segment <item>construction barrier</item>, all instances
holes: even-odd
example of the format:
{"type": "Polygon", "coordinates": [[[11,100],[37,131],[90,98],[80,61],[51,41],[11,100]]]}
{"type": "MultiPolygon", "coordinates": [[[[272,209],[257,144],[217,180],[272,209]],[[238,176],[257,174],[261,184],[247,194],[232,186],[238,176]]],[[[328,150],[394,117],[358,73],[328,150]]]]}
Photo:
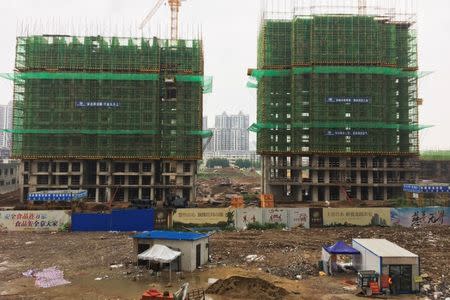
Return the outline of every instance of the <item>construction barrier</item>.
{"type": "Polygon", "coordinates": [[[56,211],[41,210],[29,211],[17,211],[14,210],[10,211],[0,211],[0,231],[53,231],[64,230],[69,227],[71,222],[70,211],[64,211],[60,210],[56,211]]]}
{"type": "Polygon", "coordinates": [[[288,211],[288,219],[287,226],[290,228],[298,227],[309,228],[310,226],[310,221],[309,208],[289,208],[288,211]]]}
{"type": "Polygon", "coordinates": [[[173,213],[172,209],[158,208],[154,210],[154,229],[169,229],[173,227],[173,213]]]}
{"type": "Polygon", "coordinates": [[[101,213],[74,213],[72,216],[72,231],[120,231],[124,232],[131,231],[149,231],[154,229],[154,209],[129,210],[113,210],[112,213],[105,214],[101,213]]]}
{"type": "Polygon", "coordinates": [[[271,223],[273,224],[275,223],[288,225],[288,210],[285,208],[262,208],[263,224],[271,223]]]}
{"type": "Polygon", "coordinates": [[[245,229],[251,223],[262,223],[263,219],[262,210],[259,208],[245,208],[241,209],[237,209],[236,212],[236,220],[235,225],[236,229],[245,229]]]}
{"type": "Polygon", "coordinates": [[[390,212],[390,208],[323,208],[323,225],[326,226],[390,226],[391,224],[390,212]]]}
{"type": "Polygon", "coordinates": [[[174,212],[173,219],[173,223],[174,227],[220,227],[233,226],[234,221],[235,217],[235,210],[231,208],[188,208],[184,209],[178,209],[174,212]]]}
{"type": "Polygon", "coordinates": [[[310,228],[314,228],[323,227],[324,223],[323,218],[323,208],[309,208],[309,226],[310,228]]]}
{"type": "Polygon", "coordinates": [[[391,208],[391,221],[393,226],[415,227],[435,225],[450,225],[450,207],[422,207],[418,208],[391,208]]]}

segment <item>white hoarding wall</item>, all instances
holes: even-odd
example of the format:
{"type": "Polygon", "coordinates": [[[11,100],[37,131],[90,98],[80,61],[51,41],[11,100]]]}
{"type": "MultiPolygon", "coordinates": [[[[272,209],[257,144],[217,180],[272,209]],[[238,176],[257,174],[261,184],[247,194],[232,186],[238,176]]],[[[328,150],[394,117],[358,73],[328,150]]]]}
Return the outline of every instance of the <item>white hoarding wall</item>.
{"type": "Polygon", "coordinates": [[[298,227],[309,228],[309,208],[288,208],[288,219],[287,226],[290,228],[298,227]]]}
{"type": "Polygon", "coordinates": [[[283,224],[287,226],[288,222],[288,213],[286,208],[263,208],[263,224],[269,223],[274,224],[274,223],[283,224]]]}
{"type": "Polygon", "coordinates": [[[244,229],[251,223],[262,223],[263,218],[262,215],[262,210],[259,208],[244,208],[240,209],[236,209],[236,228],[239,229],[244,229]]]}
{"type": "Polygon", "coordinates": [[[37,210],[35,211],[0,211],[0,231],[54,231],[68,229],[71,222],[71,218],[70,211],[55,210],[55,211],[37,210]]]}

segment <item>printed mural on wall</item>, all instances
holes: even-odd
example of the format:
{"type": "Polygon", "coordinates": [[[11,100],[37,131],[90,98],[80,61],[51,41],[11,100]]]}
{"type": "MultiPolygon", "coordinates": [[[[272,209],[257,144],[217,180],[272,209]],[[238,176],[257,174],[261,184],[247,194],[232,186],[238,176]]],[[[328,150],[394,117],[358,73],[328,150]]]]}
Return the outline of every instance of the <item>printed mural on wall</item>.
{"type": "Polygon", "coordinates": [[[393,226],[416,227],[424,226],[437,225],[450,225],[450,207],[423,207],[421,208],[391,208],[391,220],[393,226]]]}
{"type": "Polygon", "coordinates": [[[69,228],[71,221],[70,211],[41,211],[37,210],[35,211],[0,211],[0,231],[54,231],[67,229],[69,228]]]}

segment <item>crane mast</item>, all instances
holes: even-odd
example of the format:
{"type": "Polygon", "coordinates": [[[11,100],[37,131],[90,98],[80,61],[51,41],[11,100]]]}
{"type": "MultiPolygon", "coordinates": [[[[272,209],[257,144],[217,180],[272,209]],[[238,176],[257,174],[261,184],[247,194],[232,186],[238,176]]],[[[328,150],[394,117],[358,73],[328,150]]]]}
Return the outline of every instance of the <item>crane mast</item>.
{"type": "MultiPolygon", "coordinates": [[[[167,0],[168,3],[170,7],[171,18],[170,36],[172,40],[174,40],[178,39],[178,18],[182,0],[167,0]]],[[[148,23],[164,2],[166,0],[158,0],[154,7],[152,9],[147,15],[142,22],[139,28],[142,30],[144,26],[148,23]]]]}

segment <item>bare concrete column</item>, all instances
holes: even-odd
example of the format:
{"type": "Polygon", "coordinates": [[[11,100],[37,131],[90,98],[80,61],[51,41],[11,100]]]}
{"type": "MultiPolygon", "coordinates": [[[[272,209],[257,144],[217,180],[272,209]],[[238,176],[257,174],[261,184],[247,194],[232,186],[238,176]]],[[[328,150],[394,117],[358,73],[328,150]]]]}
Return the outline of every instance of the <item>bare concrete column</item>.
{"type": "Polygon", "coordinates": [[[152,200],[156,200],[155,197],[155,187],[156,165],[155,161],[150,161],[151,167],[150,190],[150,199],[152,200]]]}
{"type": "Polygon", "coordinates": [[[324,173],[324,183],[330,183],[330,172],[329,170],[325,170],[324,173]]]}
{"type": "Polygon", "coordinates": [[[301,185],[299,188],[298,186],[297,193],[297,200],[298,202],[302,202],[303,200],[303,190],[301,185]]]}
{"type": "Polygon", "coordinates": [[[269,186],[270,174],[271,164],[271,160],[270,156],[263,156],[262,159],[263,166],[262,171],[262,192],[263,194],[267,194],[271,193],[270,187],[269,186]]]}
{"type": "MultiPolygon", "coordinates": [[[[129,200],[129,174],[130,173],[124,173],[128,175],[123,176],[125,177],[124,185],[128,187],[123,188],[124,192],[124,202],[128,202],[129,200]]],[[[128,163],[126,163],[125,170],[127,172],[128,168],[128,163]]]]}
{"type": "Polygon", "coordinates": [[[313,186],[312,189],[312,200],[313,202],[317,202],[319,201],[318,196],[318,188],[317,186],[313,186]]]}
{"type": "Polygon", "coordinates": [[[384,187],[383,190],[383,200],[386,201],[388,200],[388,196],[387,187],[384,187]]]}
{"type": "Polygon", "coordinates": [[[356,172],[356,184],[361,184],[361,170],[358,169],[356,172]]]}
{"type": "Polygon", "coordinates": [[[362,197],[361,187],[359,185],[356,189],[356,196],[358,200],[363,200],[361,199],[362,197]]]}
{"type": "MultiPolygon", "coordinates": [[[[19,165],[18,174],[18,182],[20,189],[20,201],[23,202],[24,202],[25,199],[23,198],[25,197],[24,192],[24,172],[25,174],[24,167],[25,161],[21,161],[19,165]]],[[[30,178],[30,176],[27,177],[30,178]]]]}
{"type": "Polygon", "coordinates": [[[373,157],[367,157],[367,168],[369,169],[373,168],[373,157]]]}
{"type": "Polygon", "coordinates": [[[100,202],[99,195],[99,190],[98,186],[100,185],[100,175],[99,177],[100,169],[100,161],[97,161],[96,166],[96,185],[97,187],[95,193],[95,202],[100,202]]]}
{"type": "Polygon", "coordinates": [[[113,186],[112,188],[113,183],[112,166],[112,162],[110,161],[105,161],[108,173],[108,178],[107,183],[108,181],[108,186],[106,190],[106,197],[107,201],[112,201],[113,193],[113,186]]]}
{"type": "Polygon", "coordinates": [[[312,173],[312,182],[313,184],[317,184],[318,182],[318,172],[317,170],[313,170],[312,173]]]}
{"type": "Polygon", "coordinates": [[[373,195],[373,187],[369,186],[368,189],[368,200],[370,201],[374,200],[373,195]]]}
{"type": "Polygon", "coordinates": [[[325,186],[324,193],[324,200],[326,201],[330,201],[330,188],[329,186],[325,186]]]}
{"type": "Polygon", "coordinates": [[[346,166],[346,157],[340,157],[339,160],[339,168],[345,168],[346,166]]]}
{"type": "Polygon", "coordinates": [[[139,185],[138,192],[138,199],[142,199],[142,163],[139,163],[139,167],[138,184],[139,185]]]}

